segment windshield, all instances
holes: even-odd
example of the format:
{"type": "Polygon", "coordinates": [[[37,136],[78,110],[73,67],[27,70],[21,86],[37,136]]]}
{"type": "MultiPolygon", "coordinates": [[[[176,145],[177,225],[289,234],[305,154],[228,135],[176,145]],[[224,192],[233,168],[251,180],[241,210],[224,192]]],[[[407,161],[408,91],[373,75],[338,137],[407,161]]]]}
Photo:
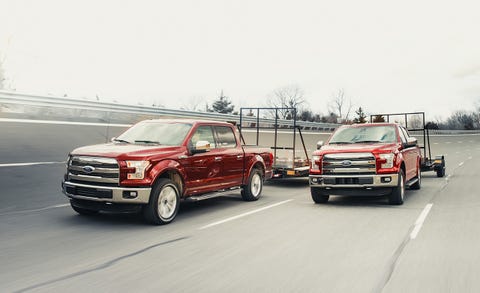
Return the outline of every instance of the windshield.
{"type": "Polygon", "coordinates": [[[332,137],[329,142],[331,144],[341,144],[364,143],[391,143],[396,142],[396,137],[395,130],[394,126],[366,126],[364,127],[348,127],[339,129],[332,137]]]}
{"type": "Polygon", "coordinates": [[[115,139],[117,141],[126,143],[147,144],[155,144],[173,146],[180,146],[192,126],[191,124],[181,123],[171,123],[160,121],[145,121],[137,124],[132,127],[115,139]]]}

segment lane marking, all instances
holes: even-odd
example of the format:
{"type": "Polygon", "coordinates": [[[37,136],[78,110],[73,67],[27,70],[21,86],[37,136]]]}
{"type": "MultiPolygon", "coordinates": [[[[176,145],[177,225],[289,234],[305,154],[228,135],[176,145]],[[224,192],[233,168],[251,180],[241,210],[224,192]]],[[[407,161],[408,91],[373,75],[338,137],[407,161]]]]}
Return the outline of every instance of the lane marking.
{"type": "Polygon", "coordinates": [[[3,213],[0,213],[0,216],[10,215],[21,214],[30,213],[34,212],[43,211],[56,208],[60,208],[70,206],[70,204],[57,204],[59,205],[55,205],[42,208],[27,210],[15,211],[3,213]]]}
{"type": "Polygon", "coordinates": [[[21,123],[45,124],[67,125],[72,125],[93,126],[100,126],[121,127],[129,127],[133,125],[131,124],[116,124],[104,123],[82,122],[63,121],[49,120],[42,120],[22,119],[18,119],[0,118],[0,122],[21,123]]]}
{"type": "Polygon", "coordinates": [[[429,213],[433,205],[434,204],[430,203],[428,204],[427,204],[420,215],[416,221],[414,225],[414,228],[410,235],[410,239],[414,240],[417,236],[421,229],[425,220],[429,213]]]}
{"type": "Polygon", "coordinates": [[[61,162],[39,162],[21,163],[14,163],[0,164],[0,168],[3,167],[16,167],[27,166],[40,165],[57,164],[64,164],[67,162],[63,161],[61,162]]]}
{"type": "Polygon", "coordinates": [[[275,207],[289,202],[294,200],[293,199],[291,199],[280,202],[267,206],[254,210],[241,214],[215,222],[212,223],[199,228],[199,230],[203,230],[215,226],[231,221],[250,215],[256,213],[275,207]]]}
{"type": "Polygon", "coordinates": [[[465,162],[460,162],[462,163],[459,163],[459,167],[460,167],[465,164],[463,163],[465,162]]]}

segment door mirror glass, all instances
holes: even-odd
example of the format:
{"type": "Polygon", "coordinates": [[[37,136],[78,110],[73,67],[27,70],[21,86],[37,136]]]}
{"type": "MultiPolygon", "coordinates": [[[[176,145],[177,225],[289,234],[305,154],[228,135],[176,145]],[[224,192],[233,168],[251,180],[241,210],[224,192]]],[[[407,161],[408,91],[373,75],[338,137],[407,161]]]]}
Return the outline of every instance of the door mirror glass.
{"type": "Polygon", "coordinates": [[[199,142],[198,140],[192,150],[192,152],[193,154],[198,153],[202,153],[210,151],[210,144],[208,141],[204,141],[200,140],[199,142]]]}

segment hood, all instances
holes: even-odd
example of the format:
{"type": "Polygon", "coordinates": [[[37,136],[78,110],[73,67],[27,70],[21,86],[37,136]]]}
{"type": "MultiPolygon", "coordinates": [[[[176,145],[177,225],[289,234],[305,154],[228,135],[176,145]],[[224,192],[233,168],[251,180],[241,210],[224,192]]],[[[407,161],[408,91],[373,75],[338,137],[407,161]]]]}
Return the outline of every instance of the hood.
{"type": "Polygon", "coordinates": [[[393,151],[399,148],[396,143],[387,143],[389,144],[381,143],[370,144],[364,143],[360,143],[358,144],[348,144],[340,145],[336,144],[328,145],[323,146],[319,151],[318,149],[315,153],[323,154],[332,153],[355,152],[382,152],[393,151]]]}
{"type": "Polygon", "coordinates": [[[136,159],[145,158],[143,159],[150,158],[156,156],[168,156],[175,153],[181,152],[185,147],[177,146],[146,145],[136,144],[110,143],[102,144],[81,147],[76,149],[71,152],[72,155],[77,155],[94,156],[114,158],[120,159],[125,158],[138,158],[136,159]]]}

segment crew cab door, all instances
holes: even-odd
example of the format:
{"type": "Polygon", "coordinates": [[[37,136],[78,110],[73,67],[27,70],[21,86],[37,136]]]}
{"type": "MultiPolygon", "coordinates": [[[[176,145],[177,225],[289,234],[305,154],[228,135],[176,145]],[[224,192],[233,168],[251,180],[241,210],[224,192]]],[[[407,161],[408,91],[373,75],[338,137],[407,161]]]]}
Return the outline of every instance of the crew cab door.
{"type": "Polygon", "coordinates": [[[194,131],[187,145],[190,151],[187,157],[182,161],[186,174],[185,182],[186,188],[186,193],[189,195],[200,194],[220,189],[223,180],[222,171],[222,163],[223,159],[221,151],[217,148],[212,125],[199,125],[194,131]],[[198,141],[206,141],[210,143],[210,149],[207,151],[197,153],[193,151],[195,146],[198,141]]]}
{"type": "Polygon", "coordinates": [[[222,174],[225,187],[229,187],[238,186],[242,184],[244,172],[244,152],[242,147],[237,140],[232,128],[225,126],[215,126],[214,128],[217,140],[218,153],[222,158],[222,174]]]}
{"type": "Polygon", "coordinates": [[[399,127],[400,137],[402,142],[403,148],[401,151],[403,155],[405,161],[406,173],[406,179],[409,180],[416,176],[417,176],[418,159],[419,155],[419,149],[417,145],[408,145],[409,138],[411,138],[407,130],[403,127],[399,127]]]}

